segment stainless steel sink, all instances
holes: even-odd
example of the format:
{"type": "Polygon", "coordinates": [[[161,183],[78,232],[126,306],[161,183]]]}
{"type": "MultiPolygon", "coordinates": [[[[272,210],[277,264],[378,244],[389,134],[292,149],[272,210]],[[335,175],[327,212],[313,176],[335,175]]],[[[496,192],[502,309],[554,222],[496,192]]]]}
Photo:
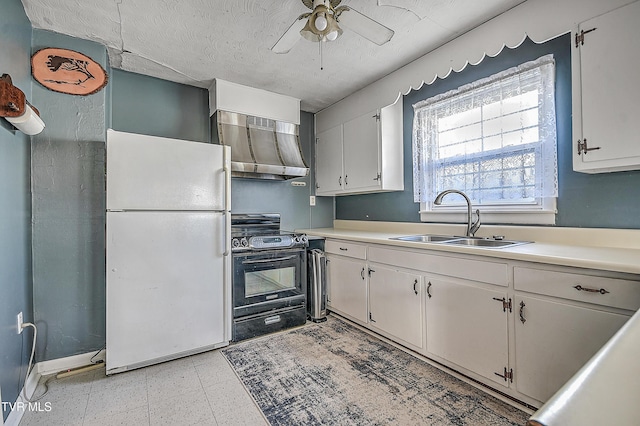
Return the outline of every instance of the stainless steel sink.
{"type": "Polygon", "coordinates": [[[423,234],[425,235],[413,235],[397,237],[389,238],[395,240],[407,241],[412,242],[426,242],[424,243],[433,242],[443,242],[450,241],[461,237],[441,235],[423,234]]]}
{"type": "Polygon", "coordinates": [[[528,241],[516,241],[493,238],[467,237],[446,235],[424,234],[422,235],[413,235],[389,238],[389,239],[412,242],[433,243],[438,243],[446,245],[454,245],[471,247],[494,248],[502,248],[511,247],[519,245],[532,243],[528,241]]]}
{"type": "Polygon", "coordinates": [[[527,241],[518,241],[504,240],[494,239],[472,238],[468,238],[460,238],[441,242],[444,244],[451,245],[469,246],[473,247],[496,248],[502,248],[511,247],[519,245],[531,243],[527,241]]]}

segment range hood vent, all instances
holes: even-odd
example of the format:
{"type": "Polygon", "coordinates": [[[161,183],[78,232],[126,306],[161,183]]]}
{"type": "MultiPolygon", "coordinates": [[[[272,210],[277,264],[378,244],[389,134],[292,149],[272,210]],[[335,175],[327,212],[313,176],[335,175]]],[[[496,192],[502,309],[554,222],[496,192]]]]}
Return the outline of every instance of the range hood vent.
{"type": "Polygon", "coordinates": [[[307,176],[309,169],[303,158],[299,140],[299,130],[296,124],[231,112],[218,110],[212,117],[212,128],[218,129],[214,134],[214,142],[231,147],[231,168],[233,177],[285,180],[307,176]]]}

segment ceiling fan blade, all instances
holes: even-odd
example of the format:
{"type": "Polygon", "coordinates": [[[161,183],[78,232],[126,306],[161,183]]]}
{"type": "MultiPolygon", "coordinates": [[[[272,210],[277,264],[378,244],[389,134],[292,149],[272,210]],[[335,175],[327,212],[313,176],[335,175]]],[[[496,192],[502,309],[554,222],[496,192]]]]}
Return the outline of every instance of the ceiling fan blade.
{"type": "Polygon", "coordinates": [[[278,54],[284,54],[289,52],[294,46],[301,37],[300,32],[304,27],[306,23],[305,14],[300,16],[293,23],[274,45],[271,50],[278,54]]]}
{"type": "Polygon", "coordinates": [[[336,10],[337,15],[339,11],[338,24],[379,45],[385,44],[387,42],[394,36],[394,31],[374,20],[349,7],[343,6],[336,10]]]}

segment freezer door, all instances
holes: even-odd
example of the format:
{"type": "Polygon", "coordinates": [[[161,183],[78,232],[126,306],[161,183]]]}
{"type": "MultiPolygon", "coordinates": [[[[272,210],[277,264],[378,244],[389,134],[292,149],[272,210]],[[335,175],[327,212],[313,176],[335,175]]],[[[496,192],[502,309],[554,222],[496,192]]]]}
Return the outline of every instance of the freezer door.
{"type": "Polygon", "coordinates": [[[225,160],[229,161],[224,154],[225,147],[217,145],[120,132],[109,129],[107,133],[106,151],[107,161],[107,210],[225,210],[225,192],[227,175],[223,169],[225,160]]]}
{"type": "Polygon", "coordinates": [[[224,214],[216,212],[107,212],[107,258],[106,286],[107,308],[106,346],[107,355],[106,366],[108,374],[131,368],[139,367],[210,349],[228,344],[230,323],[230,256],[222,256],[225,246],[223,238],[224,214]]]}

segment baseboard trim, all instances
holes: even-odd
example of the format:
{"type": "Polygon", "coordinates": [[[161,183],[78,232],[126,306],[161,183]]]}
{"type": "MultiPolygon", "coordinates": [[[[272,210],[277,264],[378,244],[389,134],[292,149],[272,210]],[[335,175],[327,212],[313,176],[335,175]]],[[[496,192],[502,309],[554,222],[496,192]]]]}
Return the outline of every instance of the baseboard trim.
{"type": "MultiPolygon", "coordinates": [[[[19,426],[23,416],[28,409],[32,409],[29,402],[25,400],[24,395],[25,392],[30,399],[32,397],[37,387],[37,385],[41,376],[35,366],[34,366],[28,376],[25,384],[19,393],[18,397],[15,402],[15,408],[10,411],[9,415],[4,423],[4,426],[19,426]]],[[[34,403],[33,407],[40,407],[40,403],[34,403]]],[[[0,415],[0,425],[2,425],[2,418],[0,415]]]]}
{"type": "Polygon", "coordinates": [[[95,352],[80,354],[36,363],[33,367],[28,377],[15,402],[15,409],[12,409],[5,422],[0,415],[0,426],[19,426],[21,420],[25,412],[31,409],[43,409],[42,403],[36,402],[31,404],[24,399],[23,394],[26,389],[26,393],[30,399],[36,390],[39,381],[41,376],[66,371],[91,364],[93,359],[93,363],[100,360],[105,361],[105,355],[104,351],[99,353],[95,352]]]}
{"type": "Polygon", "coordinates": [[[40,375],[46,375],[61,372],[91,364],[92,363],[91,359],[93,358],[93,363],[105,360],[105,352],[103,351],[97,354],[97,351],[81,354],[45,361],[37,363],[35,367],[40,375]]]}

